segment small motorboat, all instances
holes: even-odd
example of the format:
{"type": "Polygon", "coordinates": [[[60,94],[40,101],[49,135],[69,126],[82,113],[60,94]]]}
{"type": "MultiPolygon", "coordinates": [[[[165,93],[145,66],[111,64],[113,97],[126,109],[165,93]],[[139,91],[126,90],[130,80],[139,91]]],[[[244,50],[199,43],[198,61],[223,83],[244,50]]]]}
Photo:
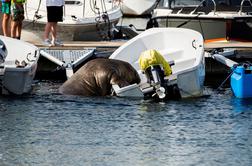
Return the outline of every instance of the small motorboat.
{"type": "Polygon", "coordinates": [[[205,76],[204,42],[202,35],[198,32],[193,30],[181,28],[150,28],[127,42],[116,50],[109,58],[122,60],[131,64],[138,72],[142,82],[138,85],[132,85],[125,87],[119,87],[115,85],[113,87],[117,96],[157,96],[160,98],[168,97],[169,98],[181,98],[201,96],[203,93],[203,87],[205,76]],[[164,66],[161,62],[160,65],[156,61],[155,64],[151,65],[145,71],[140,67],[139,60],[140,56],[147,50],[155,50],[163,57],[164,61],[170,65],[172,71],[172,75],[164,75],[163,70],[164,66]]]}
{"type": "MultiPolygon", "coordinates": [[[[106,40],[112,37],[112,32],[115,26],[118,22],[121,17],[122,17],[122,13],[119,6],[109,0],[65,0],[64,10],[63,17],[63,22],[58,22],[58,34],[59,38],[66,41],[79,40],[106,40]]],[[[23,29],[24,29],[35,34],[41,33],[39,34],[42,38],[43,34],[45,25],[47,21],[46,0],[35,0],[31,1],[27,1],[25,8],[25,19],[23,22],[23,29]]]]}
{"type": "Polygon", "coordinates": [[[39,49],[33,45],[29,43],[19,40],[7,37],[0,36],[0,94],[6,95],[10,94],[19,95],[29,93],[32,89],[33,80],[35,76],[37,68],[37,64],[39,57],[39,49]]]}
{"type": "Polygon", "coordinates": [[[199,32],[203,35],[205,42],[228,41],[252,41],[252,0],[201,0],[203,1],[195,0],[186,1],[184,0],[164,0],[164,5],[153,10],[152,17],[147,23],[147,27],[178,27],[187,28],[195,30],[199,32]]]}

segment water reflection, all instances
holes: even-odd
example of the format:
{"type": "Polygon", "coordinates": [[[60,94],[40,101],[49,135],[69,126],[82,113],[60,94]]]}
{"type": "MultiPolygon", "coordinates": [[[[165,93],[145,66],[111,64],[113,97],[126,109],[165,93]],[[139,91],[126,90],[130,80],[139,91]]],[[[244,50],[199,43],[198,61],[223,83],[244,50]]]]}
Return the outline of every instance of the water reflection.
{"type": "Polygon", "coordinates": [[[232,104],[233,110],[236,114],[240,114],[248,111],[252,111],[252,100],[251,98],[243,99],[238,98],[235,97],[231,98],[230,103],[231,106],[232,104]]]}

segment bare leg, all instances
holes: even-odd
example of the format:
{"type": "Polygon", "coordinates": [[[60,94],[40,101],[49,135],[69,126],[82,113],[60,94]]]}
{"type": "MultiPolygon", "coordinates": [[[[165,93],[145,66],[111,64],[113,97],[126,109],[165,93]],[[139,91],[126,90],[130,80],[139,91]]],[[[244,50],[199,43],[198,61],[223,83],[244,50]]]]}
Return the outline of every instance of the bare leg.
{"type": "Polygon", "coordinates": [[[55,39],[56,41],[57,35],[57,22],[53,22],[51,27],[52,37],[52,41],[54,44],[55,39]]]}
{"type": "Polygon", "coordinates": [[[16,35],[18,24],[18,22],[16,21],[12,21],[11,24],[11,36],[12,38],[16,38],[17,36],[16,35]]]}
{"type": "Polygon", "coordinates": [[[19,39],[21,38],[22,25],[22,21],[18,22],[18,24],[16,34],[16,38],[19,39]]]}
{"type": "Polygon", "coordinates": [[[9,23],[10,19],[10,15],[9,14],[5,14],[4,12],[2,20],[2,25],[3,35],[6,36],[10,37],[11,35],[9,23]]]}
{"type": "Polygon", "coordinates": [[[45,41],[47,39],[49,39],[49,35],[51,30],[52,23],[51,22],[47,22],[46,26],[45,27],[44,37],[45,41]]]}

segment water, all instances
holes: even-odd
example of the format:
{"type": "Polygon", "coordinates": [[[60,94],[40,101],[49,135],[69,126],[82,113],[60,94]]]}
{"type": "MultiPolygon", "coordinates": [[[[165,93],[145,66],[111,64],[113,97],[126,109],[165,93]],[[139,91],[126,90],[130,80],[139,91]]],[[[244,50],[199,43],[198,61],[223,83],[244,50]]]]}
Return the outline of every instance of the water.
{"type": "Polygon", "coordinates": [[[70,166],[94,165],[101,166],[124,165],[137,165],[152,166],[169,165],[173,166],[188,165],[207,165],[247,166],[252,164],[252,100],[240,100],[233,97],[230,89],[218,92],[210,88],[206,88],[204,97],[177,101],[157,102],[146,100],[111,97],[90,97],[64,96],[57,93],[60,83],[40,82],[35,85],[33,93],[29,95],[20,97],[0,97],[0,166],[32,165],[45,166],[51,165],[70,166]]]}

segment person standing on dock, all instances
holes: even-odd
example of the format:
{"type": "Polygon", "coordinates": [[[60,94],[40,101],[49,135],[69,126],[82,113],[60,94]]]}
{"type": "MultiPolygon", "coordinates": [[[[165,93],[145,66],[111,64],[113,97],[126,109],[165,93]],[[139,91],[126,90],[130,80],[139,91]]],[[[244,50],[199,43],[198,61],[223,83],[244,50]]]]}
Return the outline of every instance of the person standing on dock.
{"type": "Polygon", "coordinates": [[[57,38],[57,23],[63,21],[63,7],[65,3],[65,1],[63,0],[46,0],[47,12],[47,23],[45,27],[44,36],[44,44],[50,46],[54,45],[57,46],[61,46],[64,44],[59,40],[57,38]],[[51,32],[51,40],[49,39],[49,35],[51,32]]]}
{"type": "Polygon", "coordinates": [[[10,24],[10,20],[11,16],[10,18],[11,10],[11,0],[2,0],[2,11],[3,15],[2,20],[2,27],[3,35],[6,36],[10,37],[11,35],[11,33],[10,28],[11,30],[10,24]]]}
{"type": "Polygon", "coordinates": [[[24,4],[26,0],[13,0],[13,1],[11,5],[11,17],[12,15],[11,20],[12,18],[11,27],[11,37],[20,40],[21,37],[22,23],[24,19],[24,7],[23,3],[24,4]]]}

